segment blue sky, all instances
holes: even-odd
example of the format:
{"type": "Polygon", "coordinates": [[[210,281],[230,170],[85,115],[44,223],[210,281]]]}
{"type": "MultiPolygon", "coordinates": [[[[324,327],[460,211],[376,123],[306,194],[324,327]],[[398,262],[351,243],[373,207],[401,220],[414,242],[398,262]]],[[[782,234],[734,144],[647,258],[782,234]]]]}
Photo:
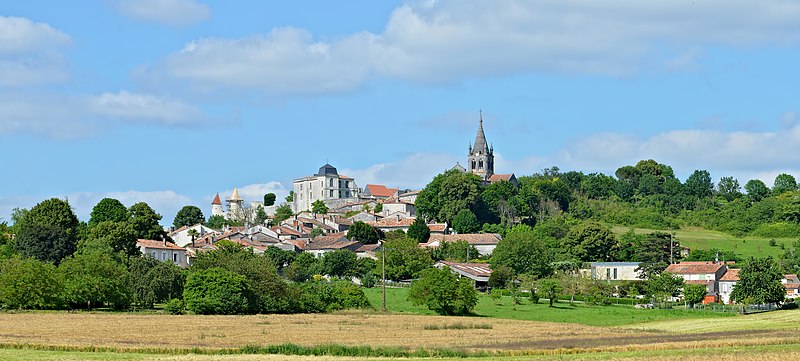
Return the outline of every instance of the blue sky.
{"type": "Polygon", "coordinates": [[[32,0],[0,3],[0,153],[5,161],[0,183],[0,216],[7,219],[12,207],[30,207],[47,197],[67,197],[84,221],[95,203],[108,195],[129,204],[145,200],[163,215],[167,225],[181,206],[194,203],[207,213],[214,193],[228,194],[236,186],[251,201],[270,191],[285,195],[293,178],[311,174],[327,161],[362,185],[373,183],[419,189],[436,174],[465,159],[467,144],[475,138],[479,109],[483,110],[486,135],[496,148],[496,172],[528,175],[555,164],[562,169],[613,174],[615,168],[649,158],[671,165],[682,180],[695,169],[708,169],[715,179],[732,174],[743,184],[754,177],[771,184],[776,174],[786,171],[800,178],[800,116],[798,112],[800,3],[789,1],[577,1],[288,1],[108,0],[64,2],[32,0]]]}

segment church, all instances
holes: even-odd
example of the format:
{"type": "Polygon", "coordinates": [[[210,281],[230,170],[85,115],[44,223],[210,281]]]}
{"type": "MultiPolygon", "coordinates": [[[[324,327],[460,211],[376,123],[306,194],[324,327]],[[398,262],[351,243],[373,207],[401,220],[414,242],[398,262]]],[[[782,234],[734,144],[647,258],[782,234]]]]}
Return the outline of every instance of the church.
{"type": "Polygon", "coordinates": [[[481,178],[482,181],[487,184],[503,181],[509,181],[517,186],[517,180],[514,174],[494,174],[494,153],[493,146],[487,142],[483,127],[482,111],[479,116],[479,126],[475,141],[469,145],[468,150],[467,168],[465,169],[457,163],[454,169],[474,174],[481,178]]]}

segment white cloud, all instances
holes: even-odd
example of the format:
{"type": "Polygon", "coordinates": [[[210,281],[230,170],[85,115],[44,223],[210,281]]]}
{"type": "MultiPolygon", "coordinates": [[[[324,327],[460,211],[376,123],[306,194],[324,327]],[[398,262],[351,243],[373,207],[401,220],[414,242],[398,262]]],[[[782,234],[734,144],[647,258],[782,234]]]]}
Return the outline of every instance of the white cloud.
{"type": "Polygon", "coordinates": [[[169,125],[177,125],[201,121],[206,118],[201,111],[182,102],[146,94],[138,94],[121,91],[117,93],[106,93],[88,98],[88,107],[91,112],[101,116],[133,122],[154,122],[169,125]]]}
{"type": "Polygon", "coordinates": [[[70,44],[71,40],[69,36],[47,24],[34,22],[26,18],[0,16],[0,86],[11,87],[37,85],[64,81],[69,77],[64,58],[60,50],[70,44]]]}
{"type": "Polygon", "coordinates": [[[355,178],[356,183],[362,188],[367,184],[380,184],[392,187],[419,189],[425,186],[435,176],[453,167],[459,161],[463,167],[464,160],[450,154],[440,153],[413,153],[395,162],[381,163],[373,165],[363,169],[342,169],[338,173],[355,178]]]}
{"type": "MultiPolygon", "coordinates": [[[[275,181],[271,181],[266,183],[261,183],[251,184],[239,187],[237,187],[240,195],[248,205],[250,201],[263,201],[264,194],[271,193],[276,193],[276,204],[282,203],[289,192],[280,182],[275,181]]],[[[229,189],[219,193],[222,200],[229,198],[233,191],[233,189],[229,189]]],[[[207,198],[209,206],[213,196],[207,198]]]]}
{"type": "Polygon", "coordinates": [[[117,0],[114,5],[115,9],[125,16],[135,19],[173,26],[184,26],[205,20],[210,18],[211,14],[209,7],[194,0],[117,0]]]}
{"type": "Polygon", "coordinates": [[[205,90],[256,90],[269,95],[314,94],[335,93],[355,89],[375,78],[391,78],[429,84],[458,82],[466,78],[505,75],[523,72],[561,72],[608,75],[626,75],[653,68],[668,71],[694,67],[705,46],[795,45],[800,39],[800,3],[784,0],[755,2],[743,0],[714,0],[698,2],[650,1],[627,0],[611,3],[571,0],[527,1],[523,0],[471,1],[442,0],[410,3],[396,8],[388,19],[383,33],[360,32],[327,41],[316,40],[307,30],[292,28],[277,28],[266,34],[235,39],[215,38],[195,40],[144,73],[155,82],[163,77],[188,83],[190,87],[205,90]]]}

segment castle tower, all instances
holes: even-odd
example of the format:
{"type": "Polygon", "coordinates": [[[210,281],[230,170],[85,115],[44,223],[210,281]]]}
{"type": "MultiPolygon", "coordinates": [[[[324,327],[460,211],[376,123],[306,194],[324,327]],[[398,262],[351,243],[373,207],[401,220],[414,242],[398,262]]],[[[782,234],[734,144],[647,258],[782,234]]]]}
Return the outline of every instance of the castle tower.
{"type": "Polygon", "coordinates": [[[211,209],[211,215],[214,216],[223,216],[225,215],[223,207],[218,192],[212,202],[211,209]]]}
{"type": "Polygon", "coordinates": [[[467,171],[477,175],[483,180],[486,181],[494,174],[494,162],[493,147],[489,147],[487,143],[482,124],[482,112],[480,113],[479,128],[475,140],[474,145],[470,145],[468,154],[467,171]]]}
{"type": "Polygon", "coordinates": [[[241,214],[243,208],[242,206],[244,201],[242,197],[239,195],[238,188],[234,188],[233,192],[229,199],[225,200],[228,206],[228,219],[238,219],[241,214]]]}

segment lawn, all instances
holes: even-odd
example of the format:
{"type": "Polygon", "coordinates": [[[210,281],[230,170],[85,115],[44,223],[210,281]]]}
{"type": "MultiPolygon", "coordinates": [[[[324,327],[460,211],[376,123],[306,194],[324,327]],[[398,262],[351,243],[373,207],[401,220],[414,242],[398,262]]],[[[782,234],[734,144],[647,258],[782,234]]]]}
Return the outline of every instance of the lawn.
{"type": "MultiPolygon", "coordinates": [[[[790,238],[775,238],[776,246],[769,246],[770,238],[748,236],[743,238],[733,236],[727,233],[705,229],[697,227],[688,227],[686,228],[673,231],[667,230],[659,230],[639,228],[634,228],[634,231],[639,234],[645,234],[655,232],[675,233],[675,239],[683,246],[693,249],[713,249],[728,250],[743,257],[752,257],[779,256],[785,252],[781,247],[790,248],[796,239],[790,238]]],[[[629,231],[631,227],[619,226],[615,226],[611,228],[615,234],[620,235],[629,231]]]]}
{"type": "MultiPolygon", "coordinates": [[[[529,300],[522,298],[522,304],[515,305],[510,297],[504,297],[497,303],[485,294],[480,294],[479,302],[474,312],[479,316],[506,319],[571,323],[575,323],[592,326],[615,326],[647,322],[681,319],[687,319],[731,317],[732,313],[717,313],[697,311],[675,310],[653,310],[635,309],[630,306],[593,306],[577,303],[573,306],[563,301],[551,308],[546,301],[541,301],[537,304],[531,304],[529,300]]],[[[387,293],[388,310],[393,313],[404,314],[435,314],[423,306],[414,306],[407,298],[408,289],[400,288],[388,288],[387,293]]],[[[364,289],[368,298],[375,309],[380,309],[382,296],[381,288],[364,289]]]]}

